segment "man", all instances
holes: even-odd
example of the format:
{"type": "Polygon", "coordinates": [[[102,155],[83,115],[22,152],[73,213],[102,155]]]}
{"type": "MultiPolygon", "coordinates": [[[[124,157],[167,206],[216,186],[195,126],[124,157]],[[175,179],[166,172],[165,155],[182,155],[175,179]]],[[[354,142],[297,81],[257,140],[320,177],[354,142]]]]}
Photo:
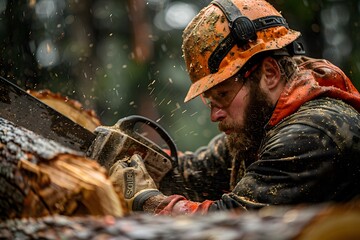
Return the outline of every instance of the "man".
{"type": "Polygon", "coordinates": [[[183,50],[187,67],[192,83],[184,102],[200,95],[209,106],[211,120],[219,123],[219,130],[224,132],[211,141],[208,146],[193,153],[186,153],[180,156],[178,166],[165,181],[174,181],[174,190],[165,194],[159,191],[144,167],[140,157],[135,155],[128,162],[120,161],[113,166],[110,172],[114,185],[123,189],[130,209],[169,215],[196,213],[228,209],[256,209],[269,205],[312,203],[331,201],[347,201],[357,196],[360,192],[359,158],[360,154],[360,94],[341,70],[325,60],[312,59],[304,56],[301,45],[295,41],[301,33],[290,29],[282,15],[264,0],[216,0],[202,10],[192,21],[184,31],[183,50]]]}

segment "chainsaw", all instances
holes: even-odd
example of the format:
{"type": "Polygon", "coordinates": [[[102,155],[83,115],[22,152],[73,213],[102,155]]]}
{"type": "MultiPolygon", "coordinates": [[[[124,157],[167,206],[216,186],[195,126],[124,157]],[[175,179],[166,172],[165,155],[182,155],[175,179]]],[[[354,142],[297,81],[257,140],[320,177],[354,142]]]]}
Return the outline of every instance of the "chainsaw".
{"type": "Polygon", "coordinates": [[[134,115],[122,118],[114,126],[99,126],[92,132],[78,124],[20,88],[4,78],[0,76],[0,117],[9,120],[16,124],[44,137],[55,141],[74,150],[81,152],[85,156],[95,160],[107,170],[117,161],[136,154],[141,156],[148,171],[155,183],[159,186],[165,175],[177,165],[177,149],[174,142],[166,131],[159,125],[155,122],[142,116],[134,115]],[[166,144],[170,151],[170,155],[167,153],[158,145],[138,132],[135,127],[139,124],[147,125],[157,133],[166,144]]]}

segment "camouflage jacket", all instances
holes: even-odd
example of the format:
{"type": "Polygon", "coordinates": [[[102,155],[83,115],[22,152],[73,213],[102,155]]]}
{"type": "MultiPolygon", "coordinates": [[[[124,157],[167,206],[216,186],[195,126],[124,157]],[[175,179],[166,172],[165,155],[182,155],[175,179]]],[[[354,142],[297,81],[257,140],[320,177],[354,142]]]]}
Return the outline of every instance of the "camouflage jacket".
{"type": "Polygon", "coordinates": [[[207,147],[201,148],[195,152],[185,154],[180,160],[175,176],[178,187],[173,193],[182,194],[169,196],[158,208],[157,213],[171,213],[176,202],[183,201],[188,203],[181,205],[184,212],[204,212],[213,210],[237,208],[254,209],[269,205],[309,203],[316,203],[330,201],[347,201],[360,193],[360,112],[360,95],[350,81],[338,68],[326,61],[302,58],[299,64],[300,70],[299,75],[288,84],[277,104],[274,112],[266,128],[266,135],[259,149],[256,161],[245,167],[245,171],[233,189],[230,188],[230,175],[233,162],[226,147],[223,133],[214,138],[207,147]]]}

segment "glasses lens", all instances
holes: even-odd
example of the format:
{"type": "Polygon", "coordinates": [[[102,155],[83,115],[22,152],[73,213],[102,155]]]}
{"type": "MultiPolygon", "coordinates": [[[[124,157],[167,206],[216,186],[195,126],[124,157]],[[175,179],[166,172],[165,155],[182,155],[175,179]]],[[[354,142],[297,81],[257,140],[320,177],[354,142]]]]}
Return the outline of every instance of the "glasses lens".
{"type": "Polygon", "coordinates": [[[201,94],[201,98],[203,103],[208,107],[211,108],[211,100],[210,99],[205,97],[204,94],[201,94]]]}
{"type": "Polygon", "coordinates": [[[240,90],[241,90],[245,83],[245,80],[256,70],[259,65],[255,64],[249,66],[242,69],[236,74],[232,77],[215,87],[213,89],[207,98],[203,93],[201,96],[203,103],[210,108],[215,107],[223,109],[229,106],[232,102],[240,90]]]}
{"type": "Polygon", "coordinates": [[[233,79],[230,79],[226,81],[227,82],[216,87],[209,92],[205,95],[201,95],[202,101],[210,108],[215,107],[223,109],[229,106],[232,102],[242,87],[243,87],[244,83],[243,81],[239,82],[238,78],[234,77],[233,79]]]}

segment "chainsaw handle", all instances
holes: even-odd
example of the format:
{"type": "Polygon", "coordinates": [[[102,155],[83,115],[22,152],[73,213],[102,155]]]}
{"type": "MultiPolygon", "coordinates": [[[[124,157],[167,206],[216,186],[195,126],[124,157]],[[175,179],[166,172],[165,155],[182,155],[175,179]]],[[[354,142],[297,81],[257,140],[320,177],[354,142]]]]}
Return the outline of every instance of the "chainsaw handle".
{"type": "MultiPolygon", "coordinates": [[[[119,129],[124,131],[133,130],[134,130],[135,124],[137,123],[141,123],[149,125],[150,127],[158,133],[168,146],[170,150],[170,157],[175,161],[175,165],[177,165],[178,161],[177,147],[176,146],[173,140],[167,132],[158,124],[152,120],[142,116],[138,115],[133,115],[122,118],[116,124],[119,129]]],[[[167,155],[169,155],[163,151],[159,148],[160,151],[167,155]]]]}

